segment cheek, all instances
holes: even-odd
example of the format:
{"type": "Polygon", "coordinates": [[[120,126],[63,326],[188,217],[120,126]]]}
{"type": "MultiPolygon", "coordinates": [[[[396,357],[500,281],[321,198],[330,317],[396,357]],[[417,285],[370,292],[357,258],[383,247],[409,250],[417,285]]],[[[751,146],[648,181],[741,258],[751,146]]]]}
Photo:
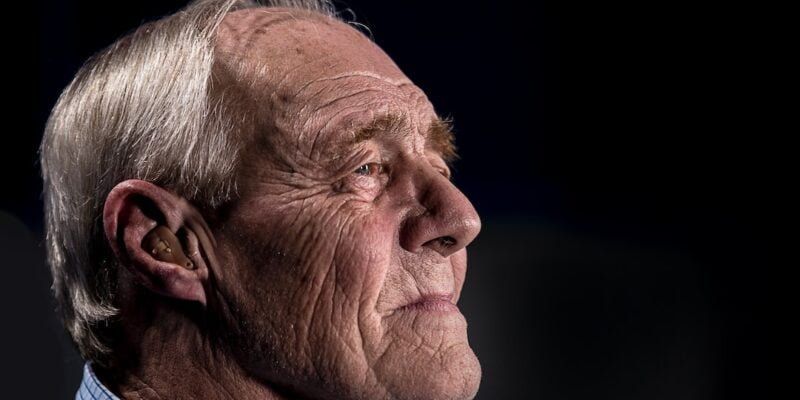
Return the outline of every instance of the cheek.
{"type": "Polygon", "coordinates": [[[258,218],[242,221],[242,225],[248,225],[249,236],[255,237],[249,259],[253,273],[249,278],[249,283],[257,282],[262,287],[266,285],[279,300],[273,304],[283,302],[291,304],[294,312],[285,318],[301,320],[300,324],[312,329],[329,329],[331,323],[343,328],[363,322],[373,312],[390,264],[393,245],[396,241],[396,229],[391,218],[373,207],[371,203],[342,200],[332,197],[324,200],[308,199],[269,215],[263,214],[258,218]],[[332,319],[319,318],[324,314],[336,317],[332,319]]]}
{"type": "MultiPolygon", "coordinates": [[[[269,364],[283,365],[292,370],[311,370],[320,365],[329,365],[329,360],[351,360],[343,365],[359,376],[346,378],[348,371],[330,372],[344,380],[362,378],[367,363],[362,344],[377,341],[381,335],[380,321],[375,312],[375,305],[388,269],[392,246],[396,239],[391,222],[367,204],[328,201],[308,202],[277,210],[255,204],[256,210],[230,222],[223,238],[219,240],[222,252],[220,277],[221,302],[237,310],[231,324],[242,325],[240,334],[251,350],[242,349],[245,358],[256,357],[251,362],[267,370],[269,364]],[[256,347],[278,359],[265,364],[251,351],[256,347]],[[280,348],[271,347],[280,342],[280,348]]],[[[287,369],[270,377],[293,375],[287,369]]]]}
{"type": "Polygon", "coordinates": [[[246,284],[256,282],[261,286],[271,286],[275,292],[294,297],[295,302],[307,304],[323,296],[344,306],[344,302],[365,306],[369,303],[374,303],[386,275],[397,231],[392,217],[375,208],[374,204],[338,198],[334,196],[326,199],[312,198],[288,204],[276,210],[257,203],[251,205],[249,213],[242,213],[243,217],[229,224],[235,233],[236,243],[230,243],[244,255],[246,284]]]}
{"type": "Polygon", "coordinates": [[[334,229],[338,239],[333,257],[333,263],[337,268],[336,285],[352,299],[357,300],[361,312],[374,311],[378,295],[384,283],[391,260],[392,249],[395,238],[395,230],[388,219],[378,212],[369,212],[362,210],[357,210],[351,214],[334,229]]]}

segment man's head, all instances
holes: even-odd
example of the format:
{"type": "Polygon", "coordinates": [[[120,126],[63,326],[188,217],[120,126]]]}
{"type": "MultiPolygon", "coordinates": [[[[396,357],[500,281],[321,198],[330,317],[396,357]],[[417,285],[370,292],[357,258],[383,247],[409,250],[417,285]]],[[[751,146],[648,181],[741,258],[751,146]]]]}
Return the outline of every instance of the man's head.
{"type": "MultiPolygon", "coordinates": [[[[176,80],[161,98],[140,88],[132,102],[142,105],[127,110],[124,101],[109,112],[129,119],[165,116],[152,122],[124,121],[73,145],[64,144],[65,128],[57,122],[79,107],[102,108],[103,98],[92,103],[71,101],[70,96],[105,96],[103,87],[82,88],[73,83],[55,109],[43,146],[43,164],[47,186],[49,240],[57,293],[65,305],[68,326],[86,355],[92,357],[103,352],[92,340],[113,350],[155,325],[170,325],[164,318],[191,322],[178,330],[222,349],[216,352],[257,380],[305,398],[469,398],[476,392],[481,369],[468,344],[465,320],[455,305],[465,277],[467,245],[477,234],[481,224],[471,204],[450,182],[447,161],[454,156],[451,134],[426,97],[375,44],[351,27],[322,13],[292,8],[244,8],[224,13],[209,7],[196,15],[220,22],[197,36],[208,40],[211,60],[199,45],[196,54],[203,68],[184,66],[177,55],[167,54],[150,66],[188,71],[187,76],[206,71],[206,86],[186,89],[176,80]],[[92,194],[77,198],[91,203],[88,239],[104,241],[90,245],[89,266],[75,265],[66,244],[52,243],[58,240],[59,209],[71,196],[62,193],[58,168],[68,161],[52,153],[60,148],[78,152],[67,157],[94,160],[88,169],[112,166],[109,172],[97,171],[92,194]],[[189,263],[158,255],[168,246],[179,247],[189,263]],[[96,301],[95,319],[77,316],[86,301],[96,301]],[[194,132],[194,139],[173,139],[172,129],[194,132]],[[95,327],[116,313],[111,326],[125,326],[105,331],[95,327]],[[85,144],[101,154],[79,154],[85,144]],[[157,104],[175,91],[171,104],[157,104]]],[[[97,74],[106,78],[120,73],[134,82],[127,65],[110,64],[97,74]]],[[[101,85],[94,76],[81,78],[83,85],[101,85]]],[[[117,50],[133,51],[134,40],[117,50]]]]}

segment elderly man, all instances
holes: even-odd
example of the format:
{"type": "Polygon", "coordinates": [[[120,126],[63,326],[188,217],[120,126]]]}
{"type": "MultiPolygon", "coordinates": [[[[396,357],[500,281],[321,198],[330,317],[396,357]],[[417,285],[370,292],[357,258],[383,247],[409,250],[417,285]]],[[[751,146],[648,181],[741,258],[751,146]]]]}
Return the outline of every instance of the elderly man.
{"type": "Polygon", "coordinates": [[[474,397],[480,381],[480,366],[468,343],[465,320],[456,305],[466,273],[466,247],[478,233],[481,223],[469,200],[450,182],[447,162],[455,156],[451,132],[424,95],[373,42],[339,19],[327,3],[279,1],[265,7],[245,1],[195,1],[179,13],[142,26],[90,60],[64,91],[50,116],[41,149],[45,193],[48,253],[64,323],[87,362],[77,398],[194,399],[461,399],[474,397]]]}

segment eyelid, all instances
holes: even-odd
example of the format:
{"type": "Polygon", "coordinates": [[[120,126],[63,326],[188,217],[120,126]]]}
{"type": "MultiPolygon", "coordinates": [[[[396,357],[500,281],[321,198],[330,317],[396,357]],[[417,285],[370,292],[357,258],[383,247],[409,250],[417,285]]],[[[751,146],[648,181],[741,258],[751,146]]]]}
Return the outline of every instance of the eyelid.
{"type": "Polygon", "coordinates": [[[382,161],[376,156],[375,152],[360,145],[358,148],[354,148],[347,151],[348,154],[340,156],[341,163],[337,169],[343,176],[352,174],[357,169],[367,164],[374,162],[381,163],[382,161]]]}

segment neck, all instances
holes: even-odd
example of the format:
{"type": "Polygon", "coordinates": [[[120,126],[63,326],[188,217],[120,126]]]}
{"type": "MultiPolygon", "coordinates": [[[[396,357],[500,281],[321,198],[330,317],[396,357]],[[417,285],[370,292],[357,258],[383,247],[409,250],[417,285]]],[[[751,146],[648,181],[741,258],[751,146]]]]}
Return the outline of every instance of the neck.
{"type": "Polygon", "coordinates": [[[200,398],[263,399],[286,399],[267,383],[259,380],[248,373],[230,356],[226,348],[215,343],[203,329],[189,317],[191,310],[185,312],[185,305],[176,305],[169,300],[165,306],[162,299],[145,305],[137,301],[138,310],[156,310],[148,315],[123,313],[119,346],[115,348],[112,369],[97,368],[97,374],[101,381],[122,399],[196,399],[200,398]]]}

